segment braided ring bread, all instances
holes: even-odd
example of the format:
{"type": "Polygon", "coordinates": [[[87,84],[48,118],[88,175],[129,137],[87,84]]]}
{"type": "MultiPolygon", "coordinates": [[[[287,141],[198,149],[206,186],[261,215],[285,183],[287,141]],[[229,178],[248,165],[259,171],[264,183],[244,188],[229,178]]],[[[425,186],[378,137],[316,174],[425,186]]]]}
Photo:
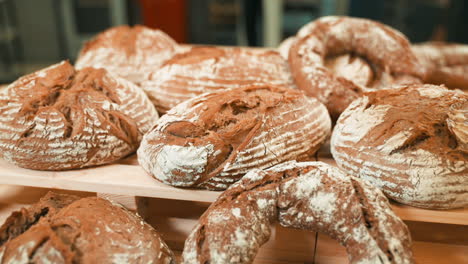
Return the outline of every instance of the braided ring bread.
{"type": "Polygon", "coordinates": [[[288,64],[276,51],[265,51],[249,49],[235,48],[196,47],[184,53],[180,53],[164,63],[161,68],[151,73],[148,80],[143,83],[142,87],[160,112],[166,112],[171,108],[180,103],[191,98],[204,93],[247,86],[265,84],[295,88],[288,64]]]}
{"type": "Polygon", "coordinates": [[[0,157],[21,167],[40,170],[61,170],[79,168],[109,163],[124,157],[136,150],[144,133],[149,130],[159,117],[156,110],[142,90],[127,80],[112,75],[103,69],[85,68],[77,72],[68,62],[62,62],[21,78],[0,91],[0,157]]]}
{"type": "Polygon", "coordinates": [[[408,40],[399,32],[380,23],[365,19],[342,17],[324,17],[307,25],[304,33],[299,34],[289,51],[289,60],[294,78],[298,87],[303,90],[309,95],[314,96],[326,105],[333,119],[337,118],[342,111],[355,99],[365,91],[387,87],[393,84],[410,83],[418,82],[425,75],[411,49],[408,40]]]}
{"type": "Polygon", "coordinates": [[[432,85],[413,85],[398,89],[382,90],[368,93],[351,104],[340,117],[335,127],[331,141],[331,150],[334,158],[339,166],[348,173],[364,178],[383,190],[388,197],[405,204],[432,209],[447,209],[468,206],[468,95],[460,91],[448,90],[446,88],[432,85]]]}
{"type": "Polygon", "coordinates": [[[86,67],[103,68],[128,80],[138,85],[147,78],[147,74],[160,66],[166,60],[170,58],[177,52],[178,46],[176,42],[162,31],[138,25],[133,27],[125,26],[118,26],[107,30],[99,34],[94,38],[86,43],[80,52],[76,62],[77,69],[81,69],[86,67]]]}
{"type": "Polygon", "coordinates": [[[412,46],[412,50],[421,62],[423,66],[427,68],[428,73],[425,81],[429,83],[438,84],[444,84],[450,88],[457,88],[465,90],[468,90],[468,45],[433,42],[426,43],[418,44],[412,46]]]}
{"type": "Polygon", "coordinates": [[[328,137],[331,127],[331,122],[325,107],[315,99],[305,96],[301,91],[271,86],[249,86],[206,94],[192,99],[178,105],[161,118],[150,132],[146,134],[138,151],[138,158],[140,165],[157,179],[167,184],[182,187],[195,187],[211,189],[225,189],[231,184],[238,180],[248,171],[253,168],[265,168],[292,159],[310,159],[320,146],[328,137]]]}
{"type": "Polygon", "coordinates": [[[136,214],[130,212],[121,206],[104,199],[95,197],[80,198],[72,195],[50,193],[42,197],[39,202],[29,207],[13,213],[0,228],[0,263],[52,263],[56,264],[117,263],[132,263],[175,264],[175,258],[173,254],[156,231],[136,214]]]}
{"type": "Polygon", "coordinates": [[[183,253],[183,263],[252,263],[259,248],[269,239],[271,224],[277,220],[283,226],[323,232],[337,240],[346,247],[350,263],[413,263],[410,234],[405,224],[393,213],[387,200],[380,190],[359,179],[345,174],[336,168],[321,162],[298,162],[290,161],[266,170],[255,169],[246,174],[242,179],[220,195],[202,216],[186,241],[183,253]]]}

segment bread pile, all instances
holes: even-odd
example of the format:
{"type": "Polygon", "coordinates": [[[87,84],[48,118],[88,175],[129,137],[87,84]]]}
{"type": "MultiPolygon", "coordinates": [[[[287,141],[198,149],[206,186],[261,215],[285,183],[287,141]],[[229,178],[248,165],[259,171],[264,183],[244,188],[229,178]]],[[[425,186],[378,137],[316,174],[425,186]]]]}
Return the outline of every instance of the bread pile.
{"type": "MultiPolygon", "coordinates": [[[[281,225],[328,233],[346,246],[352,263],[412,263],[409,235],[405,225],[394,215],[380,189],[388,197],[404,204],[433,209],[468,207],[468,96],[461,89],[466,89],[466,46],[434,44],[413,45],[398,31],[375,21],[345,17],[323,17],[308,24],[281,45],[278,52],[242,48],[190,47],[180,46],[162,32],[140,26],[133,27],[121,26],[103,32],[83,47],[75,67],[65,61],[19,79],[0,91],[0,157],[21,167],[40,170],[62,170],[109,164],[137,151],[139,163],[146,172],[161,182],[178,187],[227,190],[205,214],[187,241],[183,256],[185,263],[252,263],[258,248],[269,238],[269,225],[276,219],[281,225]],[[331,135],[331,152],[340,169],[313,162],[320,147],[331,135]],[[446,84],[449,88],[424,83],[446,84]],[[332,122],[337,123],[332,133],[332,122]]],[[[27,230],[8,235],[0,258],[15,258],[37,231],[44,236],[62,236],[67,239],[80,229],[66,228],[63,235],[50,231],[51,225],[65,220],[72,202],[27,230]]],[[[51,240],[27,259],[45,256],[56,246],[61,253],[53,256],[66,259],[87,256],[71,252],[56,240],[51,240]]],[[[96,206],[112,208],[100,200],[88,200],[96,206]]],[[[135,235],[153,242],[146,232],[135,235]]],[[[148,258],[159,249],[149,247],[148,258]]]]}

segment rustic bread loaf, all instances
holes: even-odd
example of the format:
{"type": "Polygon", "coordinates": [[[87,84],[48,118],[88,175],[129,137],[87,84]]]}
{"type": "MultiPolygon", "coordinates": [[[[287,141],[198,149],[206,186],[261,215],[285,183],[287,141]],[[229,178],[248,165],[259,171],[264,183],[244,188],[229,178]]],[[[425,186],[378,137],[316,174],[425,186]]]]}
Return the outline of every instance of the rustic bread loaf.
{"type": "Polygon", "coordinates": [[[115,263],[175,263],[173,254],[155,230],[138,216],[111,202],[97,197],[80,198],[73,196],[49,193],[36,204],[28,208],[24,208],[10,216],[0,229],[0,263],[115,263]]]}
{"type": "Polygon", "coordinates": [[[411,49],[408,40],[399,32],[380,23],[365,19],[345,17],[323,17],[305,26],[304,30],[300,31],[290,49],[288,58],[294,78],[299,89],[303,90],[309,95],[313,96],[326,105],[333,119],[336,119],[345,108],[365,91],[385,88],[394,84],[411,83],[420,82],[425,73],[411,49]]]}
{"type": "Polygon", "coordinates": [[[402,203],[419,207],[438,209],[446,209],[468,206],[468,96],[460,91],[453,91],[433,85],[415,85],[396,89],[370,92],[350,105],[340,117],[335,127],[331,141],[331,151],[338,165],[347,172],[368,180],[373,184],[382,189],[387,196],[402,203]]]}
{"type": "Polygon", "coordinates": [[[147,79],[147,74],[160,66],[166,60],[172,57],[177,51],[178,46],[176,42],[162,31],[138,25],[133,27],[125,26],[118,26],[107,30],[99,34],[93,39],[85,44],[80,53],[75,64],[78,70],[86,67],[103,68],[124,78],[137,84],[147,79]]]}
{"type": "Polygon", "coordinates": [[[195,47],[188,51],[176,55],[150,74],[148,80],[141,85],[160,112],[165,112],[179,103],[203,93],[246,86],[264,84],[295,87],[288,64],[277,52],[238,48],[195,47]]]}
{"type": "Polygon", "coordinates": [[[443,43],[439,42],[428,42],[426,43],[418,44],[412,46],[412,50],[420,60],[422,65],[427,69],[428,73],[425,80],[426,82],[436,84],[444,84],[450,88],[457,88],[465,90],[468,90],[468,45],[443,43]]]}
{"type": "Polygon", "coordinates": [[[142,167],[157,179],[167,184],[183,187],[195,187],[211,189],[225,189],[231,184],[238,180],[248,171],[253,168],[265,168],[292,159],[310,159],[330,133],[331,122],[325,107],[315,99],[306,97],[301,91],[271,86],[251,86],[207,94],[197,97],[178,105],[161,118],[151,131],[145,135],[138,152],[138,159],[142,167]]]}
{"type": "Polygon", "coordinates": [[[413,263],[410,234],[405,224],[393,213],[387,200],[380,190],[360,179],[347,175],[335,167],[319,162],[298,162],[290,161],[266,170],[253,169],[223,193],[205,212],[185,242],[183,257],[183,263],[252,263],[259,248],[269,239],[271,224],[277,220],[283,226],[322,232],[328,234],[346,247],[350,263],[413,263]]]}
{"type": "Polygon", "coordinates": [[[0,157],[21,167],[40,170],[61,170],[79,168],[109,163],[119,159],[135,151],[144,133],[149,130],[158,118],[157,112],[143,91],[130,82],[109,73],[103,69],[85,68],[77,72],[68,62],[62,62],[21,78],[0,91],[0,157]]]}

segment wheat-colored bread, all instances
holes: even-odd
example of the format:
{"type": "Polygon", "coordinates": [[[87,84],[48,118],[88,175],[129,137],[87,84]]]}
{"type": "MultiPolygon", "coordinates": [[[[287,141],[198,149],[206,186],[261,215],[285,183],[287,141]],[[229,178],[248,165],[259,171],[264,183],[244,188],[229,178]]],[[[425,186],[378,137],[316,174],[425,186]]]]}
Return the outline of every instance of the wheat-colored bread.
{"type": "Polygon", "coordinates": [[[153,70],[148,80],[143,83],[142,87],[160,112],[166,112],[176,105],[188,99],[204,93],[253,85],[259,85],[263,84],[295,87],[288,64],[276,51],[268,51],[238,48],[195,47],[186,52],[178,54],[163,64],[160,69],[153,70]]]}
{"type": "Polygon", "coordinates": [[[173,254],[155,230],[138,216],[119,205],[97,197],[79,198],[74,196],[49,193],[36,204],[12,214],[0,228],[0,263],[16,263],[20,264],[33,263],[143,263],[165,264],[175,263],[173,254]],[[12,234],[11,230],[17,231],[12,234]],[[27,218],[27,221],[20,221],[27,218]]]}
{"type": "Polygon", "coordinates": [[[396,89],[370,92],[350,105],[340,117],[335,127],[331,141],[331,150],[334,158],[339,166],[348,173],[366,179],[379,188],[389,197],[404,204],[433,209],[447,209],[468,206],[468,96],[460,91],[447,90],[446,88],[432,85],[415,85],[396,89]]]}
{"type": "Polygon", "coordinates": [[[307,25],[299,33],[290,49],[288,58],[294,78],[299,89],[304,90],[309,96],[314,96],[326,105],[333,119],[336,119],[345,108],[365,91],[386,88],[394,84],[411,83],[419,83],[423,77],[425,73],[411,49],[408,40],[399,32],[389,27],[377,22],[365,19],[345,17],[332,17],[320,18],[307,25]]]}
{"type": "Polygon", "coordinates": [[[184,187],[194,187],[212,189],[225,189],[231,184],[238,180],[248,171],[253,168],[265,168],[292,159],[311,159],[320,146],[328,137],[331,127],[331,122],[325,107],[315,99],[307,97],[299,90],[270,86],[252,86],[207,94],[197,97],[178,105],[161,118],[153,129],[145,135],[138,152],[138,159],[142,167],[157,179],[167,184],[184,187]]]}
{"type": "Polygon", "coordinates": [[[76,64],[77,69],[81,69],[86,67],[103,68],[128,80],[138,85],[147,78],[148,73],[155,70],[166,60],[170,58],[177,52],[178,46],[175,41],[162,31],[138,25],[133,27],[125,26],[119,26],[111,28],[99,34],[84,45],[77,59],[76,64]]]}
{"type": "Polygon", "coordinates": [[[443,84],[450,88],[458,88],[464,90],[468,90],[468,45],[437,42],[429,42],[418,44],[412,46],[412,50],[421,62],[428,72],[425,81],[429,83],[438,84],[443,84]]]}
{"type": "Polygon", "coordinates": [[[41,170],[61,170],[79,168],[109,163],[126,156],[136,150],[144,133],[149,130],[159,117],[156,110],[143,91],[127,80],[113,75],[102,69],[87,68],[77,71],[67,62],[62,62],[16,80],[6,88],[0,90],[0,157],[20,167],[41,170]]]}
{"type": "Polygon", "coordinates": [[[255,169],[246,174],[242,179],[227,190],[204,213],[186,241],[183,253],[183,263],[213,263],[252,263],[259,248],[269,239],[271,224],[276,221],[284,226],[326,233],[346,247],[350,263],[380,263],[384,264],[395,263],[413,263],[410,234],[405,224],[393,212],[387,200],[380,190],[360,179],[347,175],[335,167],[319,162],[300,162],[290,161],[266,170],[255,169]]]}

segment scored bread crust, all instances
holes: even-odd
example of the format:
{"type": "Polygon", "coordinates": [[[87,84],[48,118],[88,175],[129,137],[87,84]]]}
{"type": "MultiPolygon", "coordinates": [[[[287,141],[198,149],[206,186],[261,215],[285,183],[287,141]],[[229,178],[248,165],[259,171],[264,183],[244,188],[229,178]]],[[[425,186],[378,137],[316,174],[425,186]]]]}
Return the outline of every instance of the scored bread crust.
{"type": "Polygon", "coordinates": [[[328,137],[331,127],[331,122],[325,107],[315,99],[306,97],[301,91],[271,86],[252,86],[205,94],[178,105],[161,118],[152,130],[145,135],[138,151],[138,159],[141,166],[157,179],[167,184],[183,187],[198,187],[210,189],[225,189],[240,178],[252,168],[265,168],[292,159],[310,159],[320,146],[328,137]]]}
{"type": "Polygon", "coordinates": [[[143,91],[127,80],[113,75],[102,69],[87,68],[77,71],[65,61],[21,78],[0,91],[0,157],[20,167],[41,170],[61,170],[79,168],[109,163],[124,157],[136,150],[144,133],[149,130],[159,117],[156,110],[143,91]]]}
{"type": "Polygon", "coordinates": [[[184,263],[252,263],[260,247],[269,240],[272,224],[277,220],[282,226],[326,233],[346,247],[350,263],[380,263],[384,264],[397,263],[413,263],[410,233],[403,221],[395,215],[382,192],[363,180],[347,175],[338,169],[321,162],[300,162],[290,161],[266,170],[254,169],[220,195],[201,217],[186,241],[182,255],[184,263]]]}
{"type": "Polygon", "coordinates": [[[331,151],[335,160],[340,167],[347,172],[367,180],[382,189],[387,196],[401,203],[419,207],[435,209],[447,209],[468,206],[468,96],[461,91],[447,90],[446,88],[432,85],[413,85],[398,89],[384,90],[369,93],[352,103],[340,117],[334,129],[331,141],[331,151]]]}
{"type": "Polygon", "coordinates": [[[412,46],[412,50],[421,62],[428,72],[425,81],[429,83],[438,84],[443,84],[450,88],[456,88],[464,90],[468,90],[468,45],[437,42],[429,42],[418,44],[412,46]]]}
{"type": "Polygon", "coordinates": [[[326,105],[333,119],[337,118],[342,111],[355,99],[368,90],[387,88],[393,84],[412,83],[419,83],[425,72],[412,52],[408,40],[399,32],[378,22],[360,18],[340,17],[331,16],[318,19],[304,27],[299,33],[290,49],[288,58],[293,76],[299,89],[304,90],[309,96],[314,96],[326,105]],[[325,65],[328,59],[334,59],[344,55],[348,55],[349,64],[356,63],[356,68],[346,70],[356,72],[347,78],[335,73],[325,65]],[[363,72],[367,75],[361,83],[355,80],[363,72]],[[367,68],[364,72],[363,67],[367,68]]]}
{"type": "Polygon", "coordinates": [[[28,208],[23,208],[19,211],[14,213],[0,229],[0,238],[11,230],[21,230],[13,236],[11,235],[0,242],[0,263],[124,263],[143,263],[166,264],[175,263],[174,255],[156,231],[138,216],[119,205],[104,199],[95,197],[80,198],[78,197],[50,192],[37,203],[28,208]],[[17,221],[29,215],[35,215],[34,221],[17,221]]]}
{"type": "Polygon", "coordinates": [[[84,45],[78,56],[76,63],[76,68],[81,69],[86,67],[103,68],[128,80],[138,85],[147,78],[148,73],[156,69],[166,60],[172,57],[178,51],[178,46],[176,42],[161,30],[153,29],[139,25],[131,27],[124,25],[111,28],[99,34],[84,45]]]}
{"type": "Polygon", "coordinates": [[[195,47],[186,52],[177,54],[165,63],[158,69],[154,69],[147,80],[141,85],[160,112],[166,112],[179,103],[203,93],[252,85],[268,84],[280,86],[295,87],[288,64],[276,51],[268,51],[238,48],[195,47]]]}

